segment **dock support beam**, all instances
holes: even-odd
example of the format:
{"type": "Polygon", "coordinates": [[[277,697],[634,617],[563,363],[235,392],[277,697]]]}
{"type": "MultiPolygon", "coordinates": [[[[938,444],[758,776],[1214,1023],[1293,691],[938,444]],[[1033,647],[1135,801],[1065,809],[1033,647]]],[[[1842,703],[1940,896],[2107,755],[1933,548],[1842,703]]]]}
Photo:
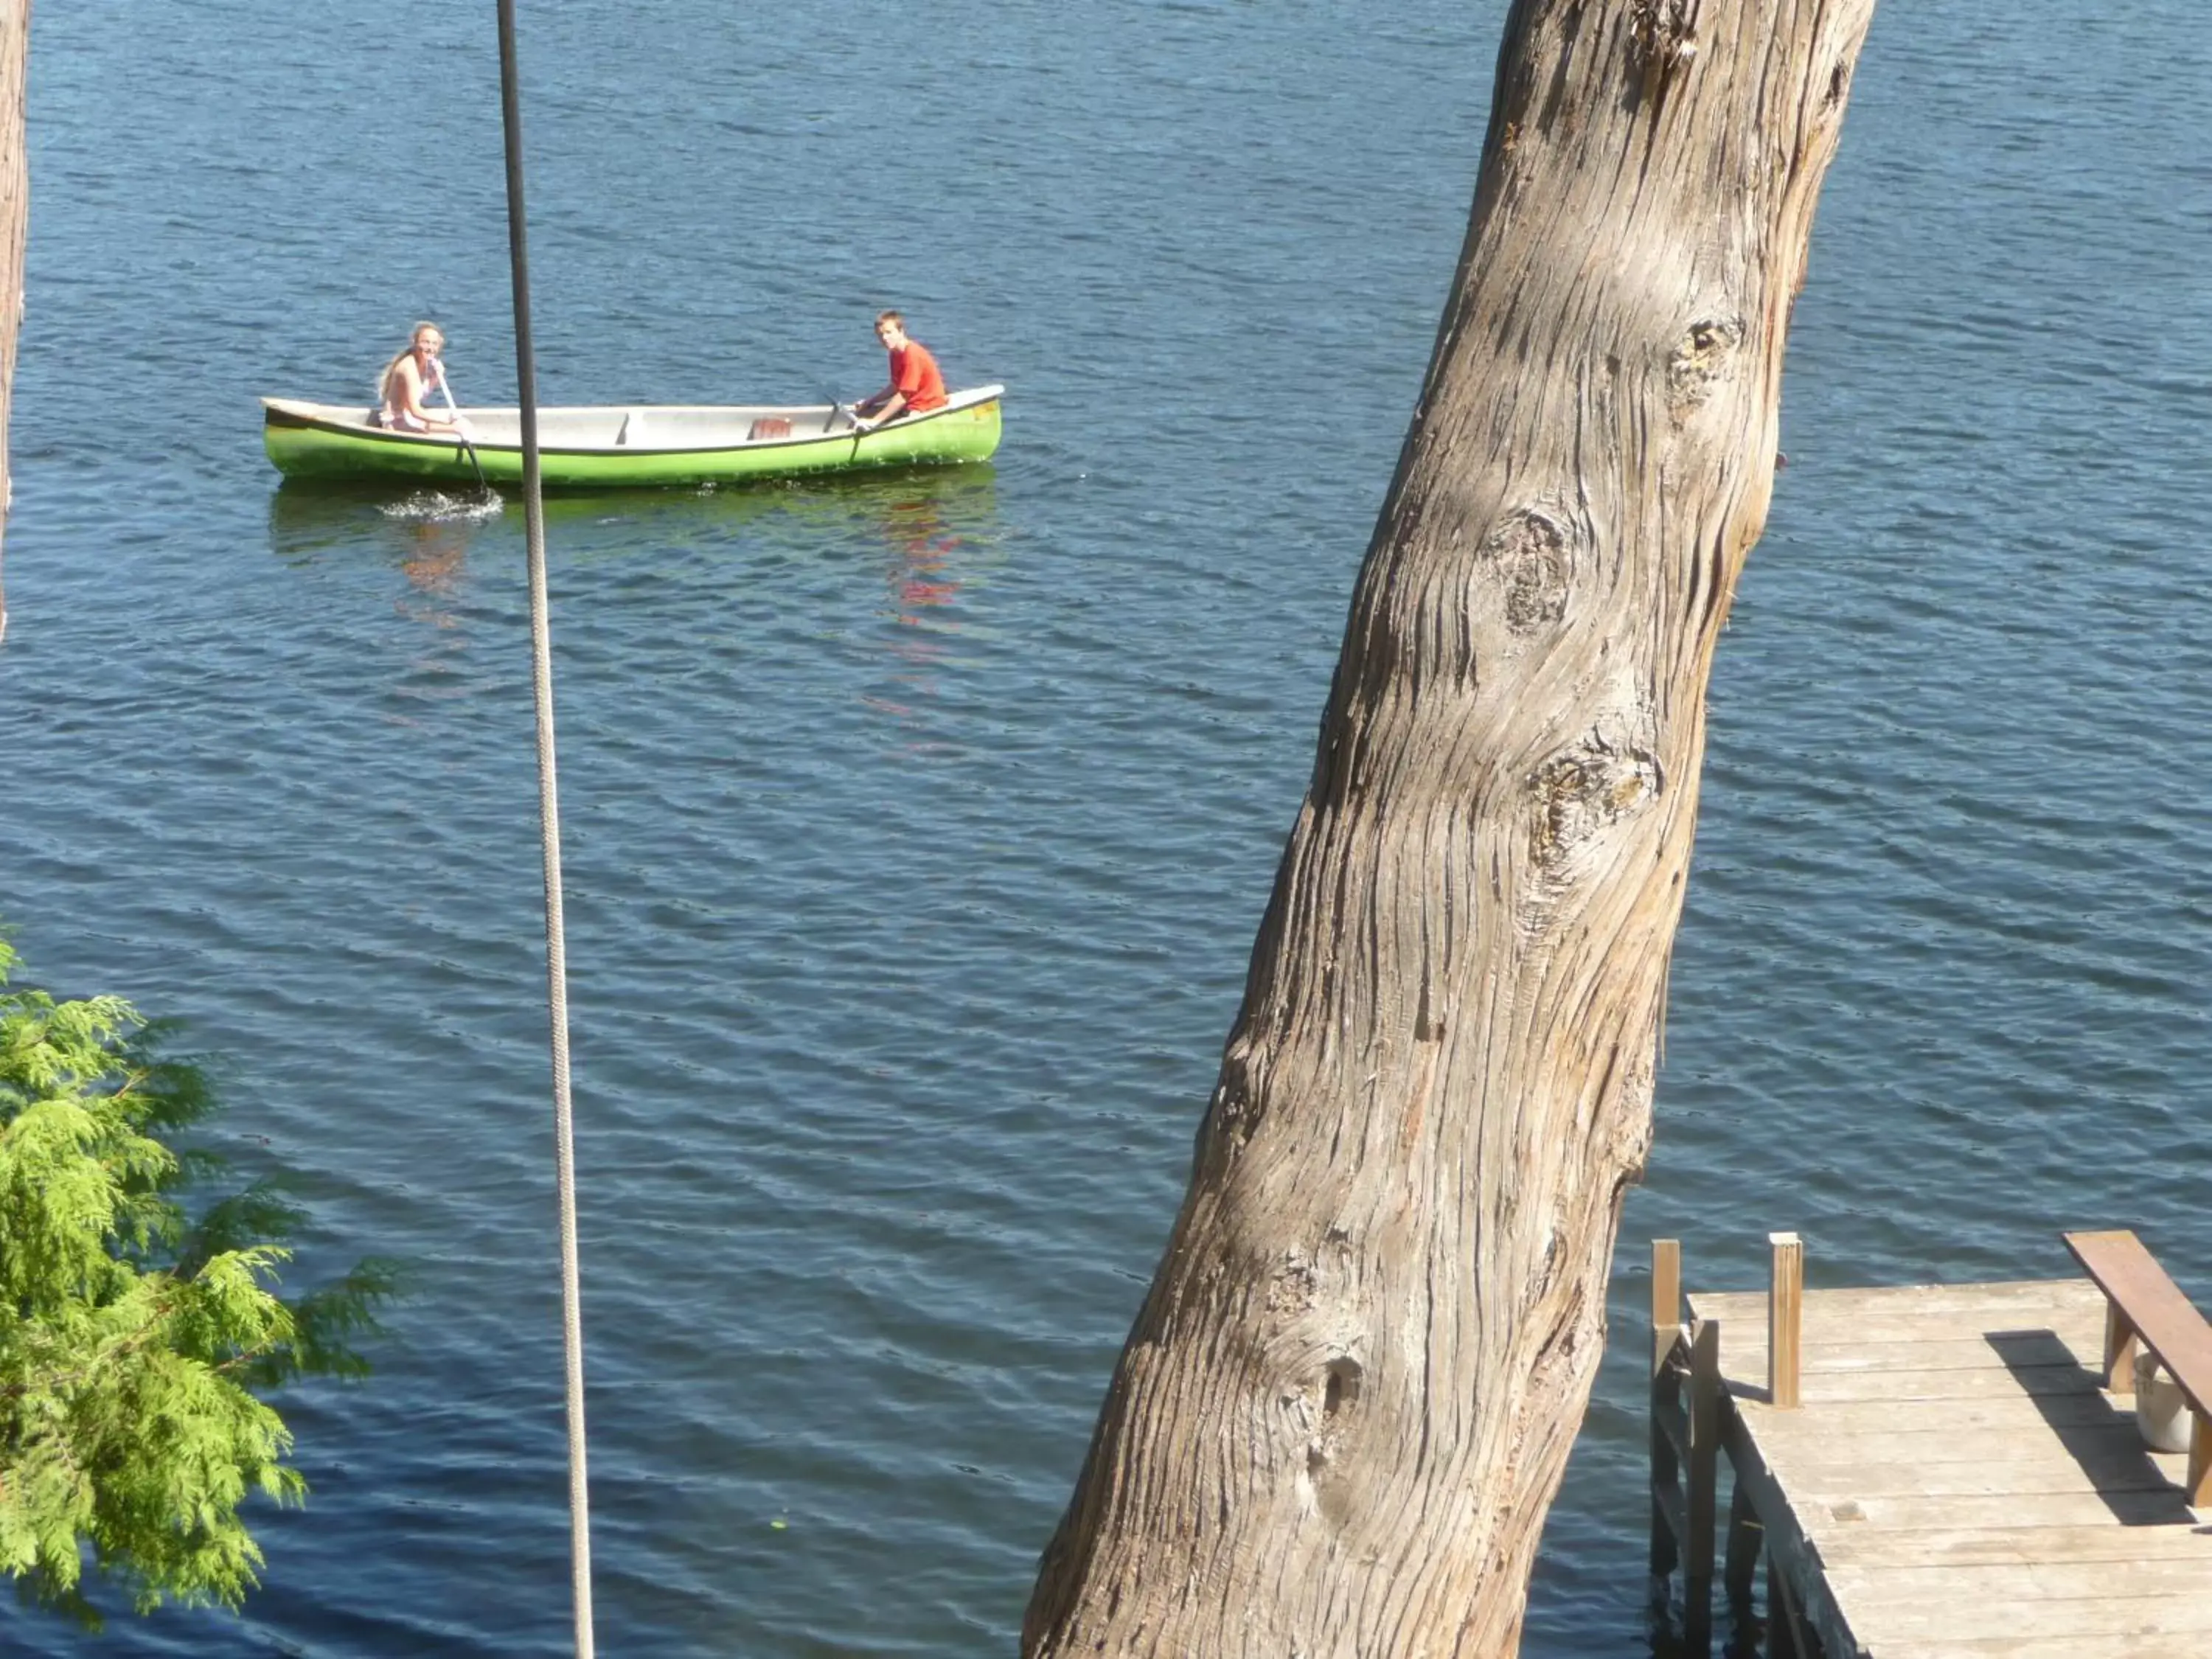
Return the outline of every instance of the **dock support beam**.
{"type": "Polygon", "coordinates": [[[1751,1612],[1758,1569],[1764,1552],[1765,1533],[1749,1492],[1741,1482],[1734,1483],[1723,1559],[1723,1587],[1735,1624],[1741,1629],[1751,1612]]]}
{"type": "Polygon", "coordinates": [[[1693,1327],[1690,1359],[1691,1400],[1686,1539],[1684,1550],[1685,1641],[1693,1653],[1710,1650],[1720,1421],[1719,1323],[1707,1319],[1693,1327]]]}
{"type": "Polygon", "coordinates": [[[1718,1455],[1723,1429],[1718,1322],[1706,1320],[1686,1334],[1680,1321],[1680,1257],[1678,1240],[1656,1240],[1653,1248],[1652,1288],[1653,1360],[1650,1433],[1652,1520],[1650,1564],[1656,1610],[1664,1610],[1668,1576],[1680,1570],[1685,1591],[1680,1651],[1699,1655],[1710,1652],[1718,1455]]]}
{"type": "Polygon", "coordinates": [[[1680,1503],[1680,1460],[1668,1424],[1669,1416],[1679,1410],[1674,1371],[1683,1336],[1680,1320],[1680,1251],[1678,1239],[1654,1239],[1651,1286],[1652,1360],[1650,1437],[1652,1511],[1650,1568],[1656,1595],[1664,1598],[1664,1582],[1680,1563],[1676,1508],[1680,1503]]]}
{"type": "Polygon", "coordinates": [[[1821,1647],[1808,1629],[1800,1613],[1788,1576],[1770,1550],[1766,1558],[1767,1610],[1766,1659],[1820,1659],[1821,1647]]]}

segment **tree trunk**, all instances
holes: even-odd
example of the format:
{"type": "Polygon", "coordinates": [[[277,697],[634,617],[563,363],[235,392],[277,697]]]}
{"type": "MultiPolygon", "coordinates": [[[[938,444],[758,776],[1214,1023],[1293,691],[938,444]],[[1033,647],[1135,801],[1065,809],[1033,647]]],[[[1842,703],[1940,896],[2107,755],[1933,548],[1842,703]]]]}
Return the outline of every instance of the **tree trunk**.
{"type": "Polygon", "coordinates": [[[1173,1237],[1119,1363],[1072,1504],[1046,1553],[1024,1625],[1024,1654],[1319,1659],[1510,1655],[1517,1646],[1534,1550],[1594,1380],[1620,1204],[1648,1148],[1657,1029],[1692,838],[1711,652],[1771,495],[1785,330],[1871,0],[1518,0],[1509,15],[1469,234],[1420,403],[1356,590],[1310,790],[1283,858],[1173,1237]]]}
{"type": "MultiPolygon", "coordinates": [[[[26,76],[30,0],[0,0],[0,538],[3,538],[6,514],[13,501],[9,456],[8,425],[22,303],[28,184],[25,117],[26,76]]],[[[3,567],[0,567],[0,640],[4,640],[7,623],[3,567]]]]}

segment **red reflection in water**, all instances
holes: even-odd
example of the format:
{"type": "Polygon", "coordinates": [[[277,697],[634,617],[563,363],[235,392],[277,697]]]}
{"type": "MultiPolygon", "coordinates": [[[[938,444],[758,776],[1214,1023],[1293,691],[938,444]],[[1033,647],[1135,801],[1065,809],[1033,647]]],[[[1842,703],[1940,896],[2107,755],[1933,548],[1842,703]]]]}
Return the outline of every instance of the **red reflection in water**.
{"type": "Polygon", "coordinates": [[[402,527],[402,535],[408,544],[400,568],[412,586],[424,592],[441,595],[451,592],[462,570],[468,545],[467,524],[426,520],[408,523],[402,527]]]}
{"type": "Polygon", "coordinates": [[[900,622],[909,626],[921,620],[917,612],[951,605],[961,584],[946,573],[950,556],[963,545],[963,538],[948,529],[939,501],[927,495],[890,504],[884,522],[884,534],[900,559],[892,576],[892,592],[900,610],[900,622]]]}
{"type": "Polygon", "coordinates": [[[935,696],[934,673],[949,653],[941,635],[959,630],[960,624],[953,611],[962,584],[952,573],[952,560],[966,539],[948,526],[939,498],[925,495],[885,503],[880,529],[896,557],[887,574],[896,621],[902,629],[922,630],[901,634],[891,641],[891,653],[904,665],[892,677],[898,690],[890,696],[864,696],[863,704],[903,724],[915,724],[924,704],[935,696]]]}

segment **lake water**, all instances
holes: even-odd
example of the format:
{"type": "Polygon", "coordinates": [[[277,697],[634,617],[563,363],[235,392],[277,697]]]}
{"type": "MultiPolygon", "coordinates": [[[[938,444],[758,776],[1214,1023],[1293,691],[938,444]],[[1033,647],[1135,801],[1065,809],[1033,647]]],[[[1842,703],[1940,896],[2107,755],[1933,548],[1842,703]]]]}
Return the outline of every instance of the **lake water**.
{"type": "MultiPolygon", "coordinates": [[[[1465,222],[1503,7],[1211,3],[785,8],[572,0],[521,9],[542,392],[549,401],[809,400],[880,383],[872,312],[898,303],[957,383],[1007,383],[1007,441],[993,468],[802,489],[562,501],[550,512],[601,1650],[611,1654],[951,1656],[1005,1651],[1170,1219],[1282,840],[1299,801],[1353,573],[1395,459],[1465,222]]],[[[412,1263],[371,1382],[290,1399],[310,1505],[264,1521],[269,1583],[246,1613],[120,1618],[100,1650],[119,1655],[555,1655],[567,1642],[565,1474],[520,510],[476,526],[387,514],[396,498],[280,490],[259,450],[256,393],[356,398],[418,315],[441,321],[465,399],[512,397],[492,7],[78,0],[36,9],[30,106],[34,189],[0,672],[0,905],[36,982],[182,1016],[224,1066],[224,1138],[247,1169],[289,1168],[315,1211],[304,1277],[374,1252],[412,1263]]],[[[2013,10],[1893,4],[1875,20],[1795,321],[1776,507],[1719,653],[1700,844],[1674,967],[1655,1163],[1625,1218],[1613,1349],[1544,1546],[1525,1650],[1547,1656],[1644,1653],[1641,1313],[1648,1238],[1681,1235],[1692,1285],[1757,1283],[1767,1230],[1802,1231],[1814,1284],[2065,1273],[2060,1226],[2136,1224],[2200,1297],[2212,1289],[2203,1090],[2212,1065],[2212,696],[2205,526],[2212,453],[2212,174],[2201,110],[2212,44],[2195,5],[2148,0],[2107,24],[2034,0],[2013,10]]],[[[12,1651],[76,1653],[71,1628],[6,1613],[12,1651]]]]}

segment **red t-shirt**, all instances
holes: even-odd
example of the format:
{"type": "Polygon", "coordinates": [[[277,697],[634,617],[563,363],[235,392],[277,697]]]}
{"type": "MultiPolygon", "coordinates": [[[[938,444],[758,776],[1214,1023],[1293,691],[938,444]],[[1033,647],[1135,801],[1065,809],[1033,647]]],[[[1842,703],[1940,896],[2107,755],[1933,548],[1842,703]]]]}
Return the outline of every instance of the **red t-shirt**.
{"type": "Polygon", "coordinates": [[[895,389],[906,396],[904,412],[921,413],[944,406],[947,400],[943,378],[933,355],[919,343],[909,339],[904,348],[890,352],[890,378],[895,389]]]}

